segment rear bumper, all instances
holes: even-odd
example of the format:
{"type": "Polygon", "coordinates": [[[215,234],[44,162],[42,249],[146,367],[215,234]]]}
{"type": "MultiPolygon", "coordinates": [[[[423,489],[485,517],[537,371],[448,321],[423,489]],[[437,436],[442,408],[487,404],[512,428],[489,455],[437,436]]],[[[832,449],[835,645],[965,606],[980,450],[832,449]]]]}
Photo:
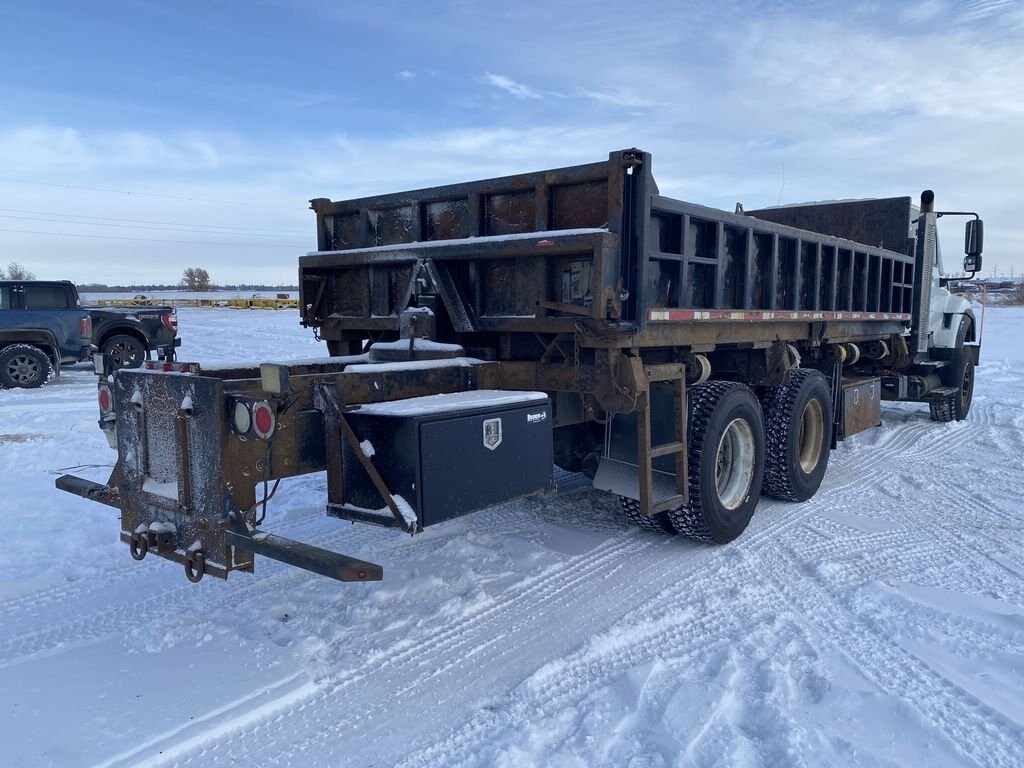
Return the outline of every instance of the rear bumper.
{"type": "Polygon", "coordinates": [[[176,356],[175,350],[181,346],[181,337],[175,337],[171,342],[157,345],[154,348],[157,353],[158,360],[174,361],[176,356]]]}

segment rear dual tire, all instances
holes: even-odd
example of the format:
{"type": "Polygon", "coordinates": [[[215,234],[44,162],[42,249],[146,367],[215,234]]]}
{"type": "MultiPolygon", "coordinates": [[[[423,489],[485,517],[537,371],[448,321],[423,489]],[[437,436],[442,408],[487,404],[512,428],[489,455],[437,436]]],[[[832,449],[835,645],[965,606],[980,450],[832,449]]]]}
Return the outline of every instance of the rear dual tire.
{"type": "Polygon", "coordinates": [[[738,537],[748,525],[758,501],[763,477],[765,449],[764,430],[760,405],[750,388],[738,382],[716,381],[692,387],[689,393],[688,479],[689,505],[648,517],[640,514],[639,503],[633,499],[621,498],[623,512],[637,524],[649,530],[674,532],[699,541],[724,544],[738,537]]]}
{"type": "Polygon", "coordinates": [[[819,488],[826,471],[832,441],[833,411],[830,389],[824,376],[818,370],[798,368],[791,371],[789,384],[766,389],[762,396],[767,447],[763,491],[764,495],[781,500],[801,502],[812,498],[819,488]]]}
{"type": "Polygon", "coordinates": [[[739,382],[713,381],[692,388],[688,450],[688,477],[689,505],[665,512],[666,517],[676,532],[689,538],[709,543],[724,544],[738,537],[747,527],[758,502],[764,474],[765,442],[763,419],[760,404],[750,388],[739,382]]]}
{"type": "Polygon", "coordinates": [[[733,540],[747,528],[761,495],[799,503],[816,495],[826,471],[832,441],[833,413],[831,392],[825,377],[814,369],[794,369],[787,385],[765,389],[760,400],[742,383],[718,381],[696,386],[690,390],[690,431],[688,443],[689,505],[648,517],[641,515],[637,500],[621,498],[624,513],[637,524],[649,530],[674,532],[699,541],[722,544],[733,540]]]}

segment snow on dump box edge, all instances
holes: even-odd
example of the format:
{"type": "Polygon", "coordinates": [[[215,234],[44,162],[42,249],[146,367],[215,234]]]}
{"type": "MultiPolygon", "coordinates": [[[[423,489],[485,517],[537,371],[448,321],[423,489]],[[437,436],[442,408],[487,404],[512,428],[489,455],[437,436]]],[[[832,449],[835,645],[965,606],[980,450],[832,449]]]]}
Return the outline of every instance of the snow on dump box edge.
{"type": "Polygon", "coordinates": [[[498,235],[427,241],[417,241],[345,250],[313,251],[300,258],[300,264],[306,259],[314,257],[333,256],[343,256],[427,248],[436,248],[457,245],[531,239],[546,240],[561,237],[585,235],[600,235],[609,234],[609,230],[602,228],[578,228],[562,230],[551,230],[498,235]]]}
{"type": "Polygon", "coordinates": [[[405,370],[419,370],[454,366],[459,367],[466,367],[484,362],[476,358],[456,357],[458,358],[442,358],[434,359],[365,364],[352,365],[347,368],[345,372],[362,373],[383,372],[405,370]]]}
{"type": "Polygon", "coordinates": [[[496,390],[475,390],[464,392],[433,395],[381,403],[356,406],[352,409],[362,414],[396,416],[417,416],[477,409],[487,407],[534,403],[546,399],[547,395],[541,392],[527,392],[496,390]]]}
{"type": "Polygon", "coordinates": [[[424,338],[417,338],[411,339],[406,338],[391,342],[374,342],[372,346],[372,350],[394,350],[401,351],[408,350],[411,342],[414,351],[426,351],[449,352],[457,354],[463,354],[464,350],[462,345],[439,342],[424,338]]]}

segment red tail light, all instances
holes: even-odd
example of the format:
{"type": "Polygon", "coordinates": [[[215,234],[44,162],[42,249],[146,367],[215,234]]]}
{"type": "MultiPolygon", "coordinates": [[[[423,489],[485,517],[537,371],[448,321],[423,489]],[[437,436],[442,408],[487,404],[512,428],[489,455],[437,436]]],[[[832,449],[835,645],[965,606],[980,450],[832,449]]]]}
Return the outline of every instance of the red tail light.
{"type": "Polygon", "coordinates": [[[273,407],[266,401],[259,401],[253,404],[252,412],[253,430],[257,436],[264,439],[268,438],[273,434],[276,424],[276,413],[273,407]]]}
{"type": "Polygon", "coordinates": [[[105,385],[100,385],[98,389],[98,401],[101,415],[105,415],[112,410],[112,396],[110,388],[105,385]]]}
{"type": "Polygon", "coordinates": [[[161,319],[165,327],[169,329],[172,333],[177,334],[178,326],[176,312],[172,312],[161,315],[161,319]]]}
{"type": "Polygon", "coordinates": [[[80,320],[80,337],[85,338],[91,338],[92,332],[92,322],[90,317],[85,317],[80,320]]]}
{"type": "Polygon", "coordinates": [[[177,363],[158,361],[146,361],[143,366],[145,370],[170,372],[185,373],[198,373],[200,369],[198,363],[177,363]]]}

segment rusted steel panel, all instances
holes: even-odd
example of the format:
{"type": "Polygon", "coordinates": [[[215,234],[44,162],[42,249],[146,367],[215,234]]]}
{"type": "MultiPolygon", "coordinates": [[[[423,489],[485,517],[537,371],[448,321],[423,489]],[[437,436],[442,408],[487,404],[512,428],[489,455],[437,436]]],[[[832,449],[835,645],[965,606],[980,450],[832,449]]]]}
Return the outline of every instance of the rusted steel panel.
{"type": "Polygon", "coordinates": [[[849,378],[842,381],[843,398],[843,424],[844,436],[848,437],[879,425],[881,421],[881,387],[879,378],[849,378]]]}

